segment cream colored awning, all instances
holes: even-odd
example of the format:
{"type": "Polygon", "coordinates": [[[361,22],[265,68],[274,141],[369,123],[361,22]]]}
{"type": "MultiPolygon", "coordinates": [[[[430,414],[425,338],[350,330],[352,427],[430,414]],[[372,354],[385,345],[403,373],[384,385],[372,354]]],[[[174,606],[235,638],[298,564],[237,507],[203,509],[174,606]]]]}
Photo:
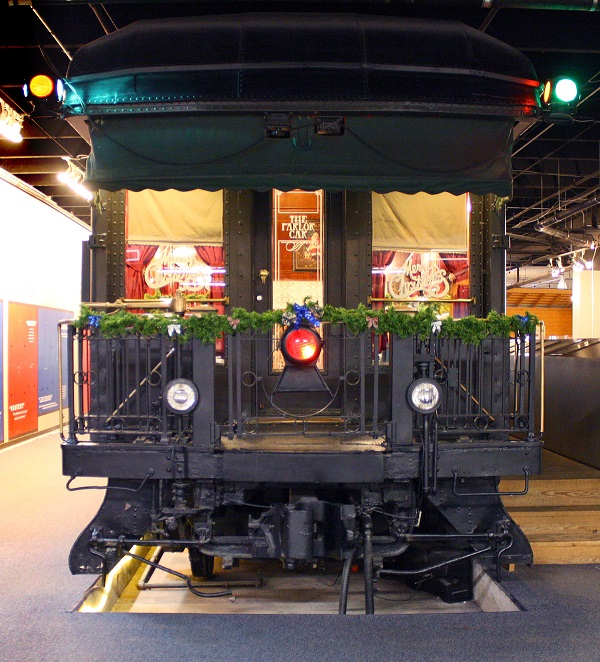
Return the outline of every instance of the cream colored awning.
{"type": "Polygon", "coordinates": [[[196,245],[221,245],[223,240],[223,191],[215,192],[200,190],[182,192],[174,190],[156,191],[147,189],[139,192],[127,191],[127,218],[128,226],[127,237],[129,243],[142,244],[171,244],[180,243],[196,245]]]}
{"type": "Polygon", "coordinates": [[[408,194],[397,192],[385,194],[372,193],[373,241],[373,250],[433,250],[453,252],[467,250],[468,233],[467,210],[467,194],[457,196],[447,193],[432,195],[426,193],[408,194]]]}

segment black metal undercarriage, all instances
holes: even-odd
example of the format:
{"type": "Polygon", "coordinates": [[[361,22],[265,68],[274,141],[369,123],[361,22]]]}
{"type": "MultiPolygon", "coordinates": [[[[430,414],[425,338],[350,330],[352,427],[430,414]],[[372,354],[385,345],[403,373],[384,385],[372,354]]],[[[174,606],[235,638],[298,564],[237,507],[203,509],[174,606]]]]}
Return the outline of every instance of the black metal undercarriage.
{"type": "Polygon", "coordinates": [[[336,324],[322,332],[331,359],[324,378],[335,387],[325,392],[330,405],[316,414],[296,409],[268,390],[268,364],[264,372],[243,370],[244,356],[269,334],[236,334],[228,339],[224,362],[215,361],[215,346],[163,337],[103,338],[94,327],[68,328],[72,379],[68,386],[71,416],[63,447],[63,472],[71,478],[68,489],[77,489],[76,477],[108,478],[105,501],[96,517],[82,533],[71,551],[70,568],[73,573],[106,573],[134,543],[189,551],[194,574],[211,577],[213,556],[221,557],[224,569],[232,567],[240,559],[280,559],[287,569],[335,558],[348,564],[361,559],[367,569],[418,577],[440,565],[435,553],[443,551],[442,568],[474,555],[496,563],[532,563],[531,546],[504,509],[498,490],[499,477],[521,475],[525,493],[530,475],[541,471],[541,442],[533,436],[534,338],[487,338],[478,347],[432,336],[426,340],[390,338],[389,361],[382,362],[369,332],[354,336],[336,324]],[[444,405],[433,415],[414,414],[408,405],[405,391],[416,377],[431,376],[441,384],[444,405]],[[191,414],[175,415],[164,405],[163,387],[177,376],[191,380],[199,389],[199,404],[191,414]]]}

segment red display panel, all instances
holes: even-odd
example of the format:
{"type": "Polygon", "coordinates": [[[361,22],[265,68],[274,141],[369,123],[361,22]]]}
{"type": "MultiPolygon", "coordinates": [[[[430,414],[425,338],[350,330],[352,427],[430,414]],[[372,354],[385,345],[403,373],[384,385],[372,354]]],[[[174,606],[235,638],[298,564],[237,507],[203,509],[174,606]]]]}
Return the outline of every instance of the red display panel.
{"type": "Polygon", "coordinates": [[[8,352],[10,359],[8,367],[8,437],[13,439],[38,430],[38,311],[36,306],[9,302],[8,312],[8,352]]]}

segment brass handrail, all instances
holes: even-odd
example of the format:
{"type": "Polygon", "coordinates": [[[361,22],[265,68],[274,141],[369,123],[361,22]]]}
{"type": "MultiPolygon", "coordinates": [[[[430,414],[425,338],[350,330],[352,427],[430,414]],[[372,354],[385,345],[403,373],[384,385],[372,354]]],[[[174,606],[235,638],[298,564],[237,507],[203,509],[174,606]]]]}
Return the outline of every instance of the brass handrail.
{"type": "Polygon", "coordinates": [[[113,302],[82,302],[82,305],[91,308],[143,309],[149,309],[147,310],[160,309],[169,310],[175,313],[182,314],[191,309],[190,303],[208,304],[213,303],[223,303],[229,306],[229,297],[198,299],[189,299],[181,295],[177,295],[171,298],[149,299],[128,299],[120,298],[113,302]]]}
{"type": "Polygon", "coordinates": [[[418,298],[404,299],[378,298],[368,296],[366,301],[370,304],[375,302],[398,303],[467,303],[476,304],[476,297],[468,298],[442,299],[432,299],[418,298]]]}

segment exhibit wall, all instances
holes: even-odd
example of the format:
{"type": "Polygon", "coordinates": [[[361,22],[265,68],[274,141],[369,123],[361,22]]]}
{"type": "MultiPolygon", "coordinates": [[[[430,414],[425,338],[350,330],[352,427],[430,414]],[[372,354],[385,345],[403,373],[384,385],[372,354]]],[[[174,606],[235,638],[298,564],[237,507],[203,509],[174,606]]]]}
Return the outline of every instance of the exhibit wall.
{"type": "Polygon", "coordinates": [[[89,229],[57,206],[48,198],[31,189],[0,168],[0,445],[57,427],[59,409],[64,402],[64,394],[59,392],[57,323],[61,320],[73,318],[79,310],[80,296],[82,242],[89,238],[89,229]]]}

